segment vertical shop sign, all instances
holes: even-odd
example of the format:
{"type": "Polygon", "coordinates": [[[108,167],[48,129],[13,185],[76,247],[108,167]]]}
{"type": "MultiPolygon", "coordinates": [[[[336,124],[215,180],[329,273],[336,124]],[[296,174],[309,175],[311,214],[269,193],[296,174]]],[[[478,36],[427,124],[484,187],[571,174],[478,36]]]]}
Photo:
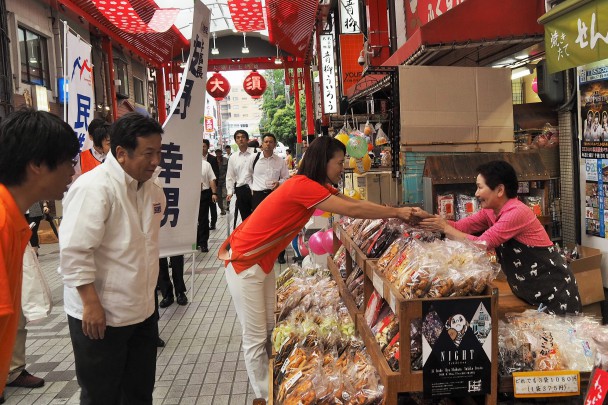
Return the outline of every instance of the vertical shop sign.
{"type": "Polygon", "coordinates": [[[353,34],[361,32],[360,23],[358,0],[340,0],[340,34],[353,34]]]}
{"type": "Polygon", "coordinates": [[[163,137],[161,171],[159,175],[167,200],[167,208],[163,216],[159,238],[160,256],[165,257],[188,253],[196,248],[196,220],[199,206],[200,190],[200,174],[201,166],[200,147],[202,140],[201,120],[204,116],[206,93],[206,81],[208,61],[210,14],[210,10],[200,1],[196,1],[194,6],[192,39],[188,60],[182,76],[179,92],[173,102],[170,113],[163,126],[164,132],[163,137]]]}
{"type": "Polygon", "coordinates": [[[322,79],[323,81],[322,86],[324,106],[324,113],[337,113],[337,107],[336,82],[335,72],[334,49],[333,37],[330,33],[329,35],[320,35],[321,58],[322,74],[322,79]]]}
{"type": "Polygon", "coordinates": [[[88,126],[94,117],[95,105],[93,86],[93,69],[91,61],[91,45],[86,42],[69,30],[67,33],[67,58],[68,62],[66,66],[68,70],[67,79],[69,83],[68,114],[68,122],[73,129],[80,143],[81,150],[86,150],[92,147],[92,142],[87,135],[88,131],[88,126]]]}
{"type": "Polygon", "coordinates": [[[358,60],[360,53],[364,46],[364,38],[363,34],[356,34],[352,35],[340,35],[340,56],[342,87],[342,94],[345,94],[349,88],[356,84],[362,78],[362,67],[359,65],[358,60]]]}
{"type": "Polygon", "coordinates": [[[426,301],[422,301],[423,369],[423,390],[426,397],[449,396],[473,396],[490,394],[491,387],[492,332],[492,324],[490,308],[491,303],[490,298],[469,298],[471,299],[426,301]]]}

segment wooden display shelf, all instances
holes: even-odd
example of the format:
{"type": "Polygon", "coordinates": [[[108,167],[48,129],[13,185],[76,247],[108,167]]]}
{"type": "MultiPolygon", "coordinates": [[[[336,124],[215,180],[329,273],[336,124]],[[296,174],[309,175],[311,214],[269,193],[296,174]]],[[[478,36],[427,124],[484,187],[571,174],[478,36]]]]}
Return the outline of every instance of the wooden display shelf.
{"type": "Polygon", "coordinates": [[[357,315],[361,314],[362,310],[358,308],[356,304],[352,295],[348,289],[341,275],[339,270],[331,257],[327,257],[327,265],[333,277],[337,284],[340,295],[346,306],[352,319],[355,324],[355,328],[357,328],[357,315]]]}
{"type": "MultiPolygon", "coordinates": [[[[357,330],[361,336],[385,387],[385,405],[397,404],[397,393],[418,392],[423,392],[423,374],[421,370],[411,370],[410,334],[412,321],[422,318],[422,301],[437,301],[445,298],[429,299],[405,299],[395,286],[391,283],[378,271],[375,263],[370,263],[364,282],[366,303],[375,289],[384,298],[399,320],[400,342],[400,367],[398,372],[392,371],[389,366],[364,318],[364,314],[360,314],[356,324],[357,330]]],[[[497,301],[498,295],[497,290],[489,288],[485,295],[472,297],[452,297],[451,300],[462,300],[486,298],[490,298],[491,302],[490,312],[492,320],[492,353],[493,353],[491,374],[492,392],[486,396],[486,404],[496,404],[498,389],[497,373],[498,335],[497,301]]]]}
{"type": "Polygon", "coordinates": [[[352,262],[356,262],[359,267],[365,271],[365,267],[367,258],[363,251],[353,241],[347,234],[345,230],[341,228],[339,224],[334,224],[334,234],[336,238],[337,236],[346,250],[346,270],[347,276],[352,272],[353,268],[352,262]]]}

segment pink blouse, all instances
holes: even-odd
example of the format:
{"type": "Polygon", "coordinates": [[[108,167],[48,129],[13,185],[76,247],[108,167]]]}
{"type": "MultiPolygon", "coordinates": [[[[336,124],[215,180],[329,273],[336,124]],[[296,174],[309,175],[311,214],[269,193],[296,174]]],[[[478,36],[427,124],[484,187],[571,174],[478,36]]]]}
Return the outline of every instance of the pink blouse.
{"type": "Polygon", "coordinates": [[[486,243],[488,249],[492,249],[509,240],[514,239],[519,242],[529,246],[538,247],[547,247],[553,244],[543,227],[531,209],[515,197],[505,203],[497,216],[492,209],[483,209],[477,213],[456,222],[448,221],[449,224],[459,231],[469,234],[482,234],[479,237],[471,235],[467,238],[473,241],[481,241],[486,243]]]}

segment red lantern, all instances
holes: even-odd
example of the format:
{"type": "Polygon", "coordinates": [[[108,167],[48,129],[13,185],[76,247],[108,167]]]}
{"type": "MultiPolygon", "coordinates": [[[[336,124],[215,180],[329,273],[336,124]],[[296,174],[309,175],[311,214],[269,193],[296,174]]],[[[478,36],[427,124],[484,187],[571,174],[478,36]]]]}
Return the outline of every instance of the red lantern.
{"type": "Polygon", "coordinates": [[[217,101],[223,100],[228,94],[230,90],[230,85],[227,79],[218,72],[217,72],[207,81],[206,88],[207,92],[217,101]]]}
{"type": "Polygon", "coordinates": [[[243,83],[243,87],[246,93],[250,95],[253,99],[258,99],[262,96],[265,91],[267,87],[266,81],[263,76],[258,73],[254,70],[246,77],[243,83]]]}

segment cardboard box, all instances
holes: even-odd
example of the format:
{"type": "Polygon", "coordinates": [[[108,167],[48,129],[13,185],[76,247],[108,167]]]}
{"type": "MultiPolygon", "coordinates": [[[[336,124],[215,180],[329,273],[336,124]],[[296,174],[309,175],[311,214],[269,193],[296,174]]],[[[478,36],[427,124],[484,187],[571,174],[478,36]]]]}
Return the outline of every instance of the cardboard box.
{"type": "Polygon", "coordinates": [[[399,66],[400,91],[401,143],[416,150],[456,152],[475,151],[477,147],[482,151],[513,151],[513,112],[510,70],[502,69],[471,67],[409,66],[399,66]],[[448,143],[460,143],[455,146],[448,143]],[[447,143],[442,146],[437,143],[447,143]]]}

